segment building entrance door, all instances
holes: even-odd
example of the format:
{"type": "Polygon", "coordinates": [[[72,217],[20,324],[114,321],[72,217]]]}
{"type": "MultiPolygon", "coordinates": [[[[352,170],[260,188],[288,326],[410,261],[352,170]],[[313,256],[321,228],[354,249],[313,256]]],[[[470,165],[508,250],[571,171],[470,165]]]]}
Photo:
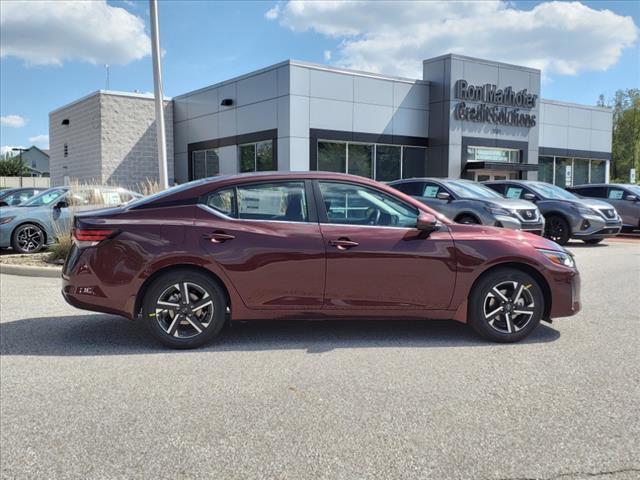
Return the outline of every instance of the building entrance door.
{"type": "Polygon", "coordinates": [[[473,180],[479,182],[493,180],[498,180],[517,179],[517,172],[508,171],[490,170],[477,170],[473,172],[473,180]]]}

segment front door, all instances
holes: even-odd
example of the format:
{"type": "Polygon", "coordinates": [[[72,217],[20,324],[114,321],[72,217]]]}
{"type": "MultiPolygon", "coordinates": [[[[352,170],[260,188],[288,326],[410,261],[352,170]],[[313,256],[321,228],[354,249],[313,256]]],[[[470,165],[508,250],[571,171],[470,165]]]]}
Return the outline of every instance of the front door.
{"type": "Polygon", "coordinates": [[[310,182],[298,181],[282,181],[241,185],[212,192],[198,213],[195,224],[201,247],[205,254],[221,266],[248,308],[265,309],[318,309],[322,307],[325,276],[325,255],[321,232],[313,210],[309,206],[307,184],[311,188],[310,182]],[[221,219],[220,214],[227,216],[221,219]]]}
{"type": "Polygon", "coordinates": [[[415,228],[418,210],[385,192],[357,184],[342,182],[319,181],[316,185],[319,199],[319,213],[326,254],[325,308],[342,309],[448,309],[455,282],[454,246],[449,232],[445,229],[426,235],[415,228]]]}

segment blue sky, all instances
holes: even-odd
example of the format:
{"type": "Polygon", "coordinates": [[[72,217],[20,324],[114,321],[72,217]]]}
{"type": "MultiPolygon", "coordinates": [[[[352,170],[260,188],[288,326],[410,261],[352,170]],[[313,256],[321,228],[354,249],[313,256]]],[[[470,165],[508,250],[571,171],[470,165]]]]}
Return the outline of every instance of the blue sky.
{"type": "MultiPolygon", "coordinates": [[[[420,77],[420,59],[450,51],[543,68],[542,97],[593,105],[601,92],[610,98],[616,89],[640,87],[640,49],[638,39],[640,2],[626,1],[567,3],[532,2],[412,3],[402,5],[379,2],[372,4],[291,4],[273,1],[249,2],[161,1],[159,9],[165,95],[174,96],[290,58],[371,70],[389,74],[420,77]]],[[[146,36],[149,32],[148,2],[110,1],[106,4],[94,2],[84,8],[52,2],[39,5],[3,3],[0,81],[0,146],[47,146],[48,111],[106,86],[105,62],[110,62],[110,89],[128,91],[153,91],[153,80],[146,36]]]]}

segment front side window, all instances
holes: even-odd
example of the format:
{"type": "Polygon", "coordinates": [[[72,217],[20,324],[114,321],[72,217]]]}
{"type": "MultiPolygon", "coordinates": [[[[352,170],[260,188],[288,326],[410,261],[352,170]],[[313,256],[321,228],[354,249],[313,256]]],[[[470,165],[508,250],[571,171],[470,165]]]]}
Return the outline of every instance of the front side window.
{"type": "Polygon", "coordinates": [[[520,186],[510,185],[505,186],[505,192],[504,196],[507,198],[516,199],[524,199],[524,194],[531,194],[535,195],[536,194],[526,188],[520,186]]]}
{"type": "Polygon", "coordinates": [[[404,182],[393,186],[396,189],[408,195],[417,196],[422,196],[424,191],[424,182],[413,181],[404,182]]]}
{"type": "Polygon", "coordinates": [[[239,169],[241,173],[260,171],[273,171],[277,170],[275,159],[273,152],[273,142],[269,140],[267,141],[241,145],[239,147],[239,169]]]}
{"type": "Polygon", "coordinates": [[[237,218],[255,220],[265,220],[299,222],[308,222],[308,211],[306,202],[304,182],[284,182],[282,183],[270,183],[240,186],[236,187],[237,203],[237,218]]]}
{"type": "Polygon", "coordinates": [[[619,188],[615,188],[611,187],[610,189],[609,187],[608,197],[609,199],[616,200],[624,199],[626,195],[625,196],[625,191],[619,188]]]}
{"type": "Polygon", "coordinates": [[[606,187],[584,187],[582,188],[577,188],[571,191],[581,196],[588,197],[593,197],[602,198],[606,197],[606,187]]]}
{"type": "Polygon", "coordinates": [[[435,183],[431,182],[426,182],[424,190],[421,195],[427,198],[431,198],[433,199],[437,198],[438,193],[442,192],[447,193],[441,186],[435,183]]]}
{"type": "Polygon", "coordinates": [[[67,189],[52,189],[44,192],[32,198],[28,201],[23,204],[25,206],[36,207],[50,204],[66,193],[67,189]]]}
{"type": "Polygon", "coordinates": [[[418,214],[417,209],[385,193],[360,185],[344,183],[320,182],[320,187],[327,213],[328,222],[334,224],[357,225],[387,226],[407,228],[412,228],[416,226],[418,214]]]}

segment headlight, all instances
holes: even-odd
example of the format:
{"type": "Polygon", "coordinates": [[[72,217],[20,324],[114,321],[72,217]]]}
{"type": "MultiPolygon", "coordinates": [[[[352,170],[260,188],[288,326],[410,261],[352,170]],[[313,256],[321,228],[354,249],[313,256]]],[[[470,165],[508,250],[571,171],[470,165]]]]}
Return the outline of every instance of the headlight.
{"type": "Polygon", "coordinates": [[[584,206],[578,205],[572,205],[572,209],[573,208],[581,214],[586,215],[594,215],[599,216],[599,214],[594,210],[590,208],[584,206]]]}
{"type": "Polygon", "coordinates": [[[573,256],[569,252],[565,251],[558,251],[542,249],[538,249],[541,253],[551,260],[553,263],[571,268],[575,268],[575,262],[573,256]]]}
{"type": "Polygon", "coordinates": [[[512,216],[512,212],[508,210],[503,208],[487,207],[486,206],[486,210],[493,215],[512,216]]]}
{"type": "Polygon", "coordinates": [[[8,217],[4,217],[0,218],[0,225],[6,224],[11,222],[15,217],[16,216],[12,216],[8,217]]]}

